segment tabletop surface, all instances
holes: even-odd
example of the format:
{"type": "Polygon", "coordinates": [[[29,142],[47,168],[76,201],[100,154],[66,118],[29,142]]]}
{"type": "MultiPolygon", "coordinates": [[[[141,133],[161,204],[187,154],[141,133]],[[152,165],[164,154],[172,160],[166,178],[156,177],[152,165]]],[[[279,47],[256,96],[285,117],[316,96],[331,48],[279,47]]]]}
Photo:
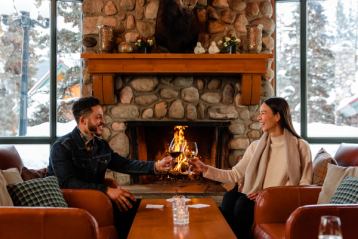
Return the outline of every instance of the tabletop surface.
{"type": "Polygon", "coordinates": [[[212,198],[191,198],[187,205],[202,204],[206,204],[210,207],[198,208],[189,208],[190,221],[188,226],[174,226],[172,220],[172,214],[171,203],[164,199],[142,199],[141,203],[135,218],[128,237],[129,239],[142,238],[150,239],[153,238],[178,238],[182,239],[189,238],[193,238],[197,239],[204,238],[223,238],[227,239],[232,238],[236,238],[230,227],[225,220],[215,202],[212,198]],[[165,206],[161,209],[146,208],[147,204],[162,205],[165,206]]]}

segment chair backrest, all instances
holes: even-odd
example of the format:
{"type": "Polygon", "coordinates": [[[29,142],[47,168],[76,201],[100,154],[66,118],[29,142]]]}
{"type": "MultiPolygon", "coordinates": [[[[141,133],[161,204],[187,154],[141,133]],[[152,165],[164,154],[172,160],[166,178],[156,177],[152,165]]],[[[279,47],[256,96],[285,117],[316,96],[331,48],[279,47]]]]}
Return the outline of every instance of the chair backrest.
{"type": "Polygon", "coordinates": [[[358,166],[358,144],[354,144],[342,143],[338,149],[334,157],[338,164],[338,165],[346,167],[351,166],[358,166]]]}
{"type": "Polygon", "coordinates": [[[5,170],[3,169],[14,168],[14,167],[18,168],[20,173],[21,173],[23,166],[24,166],[20,156],[18,153],[18,152],[14,146],[12,145],[8,145],[10,146],[0,146],[0,169],[5,170]]]}
{"type": "Polygon", "coordinates": [[[358,204],[350,204],[330,205],[326,205],[322,204],[320,205],[308,205],[302,206],[298,208],[292,213],[287,221],[285,230],[285,239],[290,239],[318,238],[318,232],[320,220],[321,216],[326,215],[330,215],[339,216],[341,220],[343,239],[356,239],[358,234],[358,228],[356,222],[357,217],[358,213],[358,204]]]}

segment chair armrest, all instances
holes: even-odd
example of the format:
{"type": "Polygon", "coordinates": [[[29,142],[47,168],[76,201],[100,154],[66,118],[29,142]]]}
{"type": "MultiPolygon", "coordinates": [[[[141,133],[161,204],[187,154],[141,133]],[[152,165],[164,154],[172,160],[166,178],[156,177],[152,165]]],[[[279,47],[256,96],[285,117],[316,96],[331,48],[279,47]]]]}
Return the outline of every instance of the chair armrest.
{"type": "Polygon", "coordinates": [[[319,194],[321,187],[315,186],[280,186],[278,187],[274,187],[268,188],[262,191],[259,195],[256,202],[254,215],[255,224],[280,223],[285,223],[291,213],[297,208],[303,205],[316,204],[319,194]]]}
{"type": "Polygon", "coordinates": [[[339,216],[341,220],[341,226],[343,237],[345,239],[353,239],[357,238],[358,232],[358,228],[356,223],[358,216],[358,204],[343,204],[339,205],[327,204],[320,204],[318,205],[308,205],[297,208],[290,216],[286,223],[285,232],[285,239],[317,238],[320,221],[320,217],[324,215],[332,215],[339,216]]]}
{"type": "Polygon", "coordinates": [[[70,207],[81,208],[87,210],[96,220],[99,226],[99,227],[106,226],[114,225],[113,212],[112,204],[109,198],[102,192],[97,190],[79,189],[62,189],[65,199],[69,206],[70,207]]]}
{"type": "Polygon", "coordinates": [[[86,210],[75,208],[50,208],[28,207],[0,207],[0,238],[24,239],[22,238],[31,239],[36,239],[40,238],[47,239],[61,239],[65,238],[88,239],[93,239],[98,238],[98,227],[94,218],[86,210]]]}

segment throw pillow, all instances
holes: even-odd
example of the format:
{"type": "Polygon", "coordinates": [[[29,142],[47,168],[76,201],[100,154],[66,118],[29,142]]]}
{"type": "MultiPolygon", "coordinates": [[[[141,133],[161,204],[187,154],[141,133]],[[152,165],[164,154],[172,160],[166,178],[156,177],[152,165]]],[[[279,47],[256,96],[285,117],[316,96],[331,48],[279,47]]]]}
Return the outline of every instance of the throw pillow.
{"type": "Polygon", "coordinates": [[[1,170],[0,171],[0,206],[13,206],[13,202],[7,190],[7,185],[11,184],[15,184],[23,181],[17,168],[9,168],[11,169],[1,170]]]}
{"type": "Polygon", "coordinates": [[[0,206],[13,206],[13,203],[11,198],[7,190],[7,182],[0,169],[0,206]]]}
{"type": "Polygon", "coordinates": [[[316,155],[313,161],[313,184],[322,186],[327,173],[327,168],[329,163],[337,165],[335,164],[337,164],[333,157],[324,149],[322,147],[316,155]]]}
{"type": "Polygon", "coordinates": [[[337,166],[332,164],[328,164],[328,168],[326,177],[323,184],[321,191],[319,195],[318,202],[319,204],[324,203],[329,203],[336,190],[338,186],[345,177],[348,176],[358,177],[358,167],[345,167],[337,166]]]}
{"type": "Polygon", "coordinates": [[[59,187],[59,185],[56,176],[50,176],[50,177],[34,179],[26,181],[13,185],[9,185],[8,188],[9,193],[13,201],[15,206],[30,206],[53,207],[66,207],[68,206],[59,187]]]}
{"type": "Polygon", "coordinates": [[[356,177],[349,177],[349,176],[344,178],[342,182],[338,187],[330,202],[330,203],[337,204],[357,204],[358,202],[358,178],[356,177]]]}
{"type": "Polygon", "coordinates": [[[23,180],[18,169],[16,168],[8,168],[10,169],[2,170],[2,173],[5,179],[6,179],[7,185],[21,183],[19,182],[23,182],[23,180]]]}

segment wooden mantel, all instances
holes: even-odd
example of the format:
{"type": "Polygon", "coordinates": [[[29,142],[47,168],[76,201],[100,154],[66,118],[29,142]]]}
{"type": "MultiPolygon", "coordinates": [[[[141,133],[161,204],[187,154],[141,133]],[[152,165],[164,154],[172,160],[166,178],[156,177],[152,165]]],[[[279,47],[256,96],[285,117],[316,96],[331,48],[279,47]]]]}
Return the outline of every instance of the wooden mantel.
{"type": "Polygon", "coordinates": [[[114,85],[114,74],[118,74],[122,73],[127,74],[188,74],[201,74],[212,75],[225,74],[229,75],[238,74],[242,74],[241,87],[241,104],[246,105],[250,105],[259,104],[260,99],[261,79],[262,75],[266,73],[267,61],[274,56],[271,54],[176,54],[168,53],[138,54],[134,53],[126,54],[106,54],[84,53],[81,56],[85,61],[89,73],[91,74],[93,82],[93,95],[101,100],[103,104],[115,104],[114,85]]]}

